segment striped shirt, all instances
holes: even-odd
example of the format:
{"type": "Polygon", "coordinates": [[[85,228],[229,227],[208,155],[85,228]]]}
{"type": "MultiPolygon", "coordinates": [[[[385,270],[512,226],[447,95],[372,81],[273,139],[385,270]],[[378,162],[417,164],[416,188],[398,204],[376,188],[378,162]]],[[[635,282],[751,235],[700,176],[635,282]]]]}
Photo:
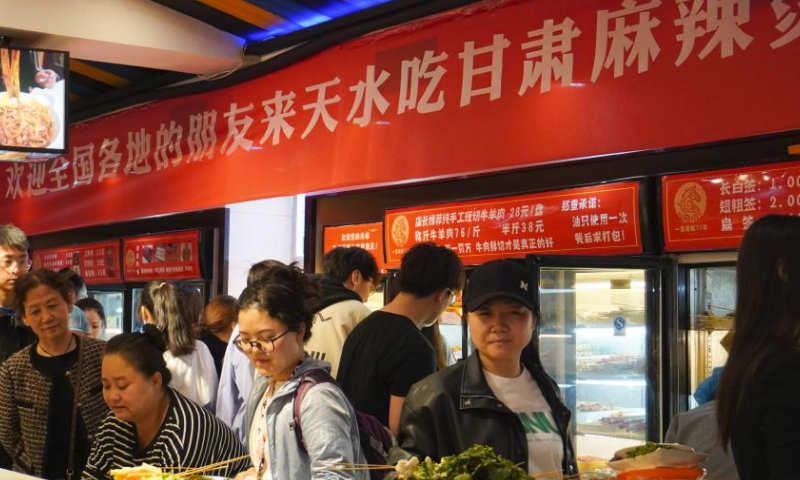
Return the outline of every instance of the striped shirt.
{"type": "MultiPolygon", "coordinates": [[[[211,413],[188,399],[173,389],[169,389],[172,398],[166,418],[154,440],[144,449],[138,449],[134,424],[119,420],[111,412],[103,422],[97,434],[86,466],[82,476],[82,480],[107,480],[111,478],[110,471],[117,468],[138,466],[144,462],[159,467],[199,467],[247,455],[245,449],[231,430],[211,413]]],[[[249,457],[228,465],[223,470],[213,471],[205,474],[232,477],[250,467],[249,457]]]]}

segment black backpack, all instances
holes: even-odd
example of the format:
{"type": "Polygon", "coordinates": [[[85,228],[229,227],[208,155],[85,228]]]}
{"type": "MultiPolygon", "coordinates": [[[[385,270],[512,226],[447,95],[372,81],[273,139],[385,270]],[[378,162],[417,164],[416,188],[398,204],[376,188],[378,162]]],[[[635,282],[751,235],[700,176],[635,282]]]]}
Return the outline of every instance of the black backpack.
{"type": "MultiPolygon", "coordinates": [[[[387,465],[390,448],[396,445],[394,437],[390,431],[374,416],[360,412],[354,408],[360,439],[360,444],[368,464],[375,465],[387,465]]],[[[323,383],[332,383],[341,389],[337,382],[326,371],[317,369],[304,374],[301,378],[293,400],[293,417],[294,429],[300,449],[307,454],[307,450],[304,444],[300,418],[300,410],[301,404],[308,390],[315,385],[323,383]]],[[[381,480],[389,470],[369,470],[371,480],[381,480]]]]}

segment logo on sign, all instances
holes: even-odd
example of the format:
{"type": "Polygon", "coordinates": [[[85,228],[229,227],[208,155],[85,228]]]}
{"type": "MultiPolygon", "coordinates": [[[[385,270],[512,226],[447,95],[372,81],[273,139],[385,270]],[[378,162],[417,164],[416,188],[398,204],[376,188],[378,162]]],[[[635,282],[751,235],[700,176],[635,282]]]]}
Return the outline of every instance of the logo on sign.
{"type": "Polygon", "coordinates": [[[684,223],[695,223],[702,217],[706,210],[707,204],[707,197],[704,189],[698,182],[687,182],[680,186],[675,194],[674,203],[675,212],[684,223]]]}
{"type": "Polygon", "coordinates": [[[400,215],[392,222],[391,231],[391,237],[396,247],[401,247],[405,246],[409,238],[409,224],[408,220],[404,215],[400,215]]]}
{"type": "Polygon", "coordinates": [[[613,322],[614,336],[626,336],[626,321],[624,317],[616,317],[613,322]]]}

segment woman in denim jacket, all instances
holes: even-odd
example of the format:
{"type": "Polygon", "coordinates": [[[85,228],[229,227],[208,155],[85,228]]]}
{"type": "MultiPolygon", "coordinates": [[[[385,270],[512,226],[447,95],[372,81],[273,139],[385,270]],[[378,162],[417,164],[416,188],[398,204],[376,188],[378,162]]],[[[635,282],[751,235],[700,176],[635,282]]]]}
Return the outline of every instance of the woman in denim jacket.
{"type": "Polygon", "coordinates": [[[318,299],[317,286],[295,266],[276,266],[268,280],[249,285],[238,299],[237,306],[240,333],[234,344],[246,354],[260,375],[252,389],[248,403],[246,422],[248,443],[253,466],[250,470],[239,475],[237,479],[280,480],[367,479],[367,471],[337,471],[329,468],[338,463],[366,463],[360,444],[355,412],[343,392],[333,383],[318,383],[309,389],[300,406],[300,418],[304,448],[299,445],[294,419],[294,398],[303,376],[314,370],[331,370],[328,363],[314,360],[305,354],[304,345],[310,336],[313,317],[313,306],[318,299]]]}

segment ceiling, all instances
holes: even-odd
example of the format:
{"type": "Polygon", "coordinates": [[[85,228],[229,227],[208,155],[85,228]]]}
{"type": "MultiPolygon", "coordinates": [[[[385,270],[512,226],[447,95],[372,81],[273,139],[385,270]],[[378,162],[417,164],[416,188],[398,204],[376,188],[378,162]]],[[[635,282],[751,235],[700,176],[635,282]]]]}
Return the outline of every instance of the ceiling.
{"type": "Polygon", "coordinates": [[[80,121],[140,102],[182,94],[180,90],[171,86],[207,79],[202,88],[212,89],[264,74],[336,44],[369,32],[449,9],[476,0],[70,0],[4,0],[4,14],[0,22],[0,34],[10,45],[69,51],[71,55],[69,97],[71,122],[80,121]],[[283,52],[284,61],[276,61],[276,52],[283,52]],[[297,50],[288,56],[287,50],[297,50]]]}

